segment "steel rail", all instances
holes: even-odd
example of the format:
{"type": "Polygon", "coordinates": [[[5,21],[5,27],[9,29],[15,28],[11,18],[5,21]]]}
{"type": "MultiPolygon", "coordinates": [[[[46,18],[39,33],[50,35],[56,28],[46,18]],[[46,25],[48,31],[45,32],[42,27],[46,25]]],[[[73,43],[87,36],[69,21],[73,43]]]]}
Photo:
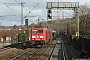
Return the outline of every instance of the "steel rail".
{"type": "Polygon", "coordinates": [[[6,50],[11,48],[9,47],[5,48],[0,49],[0,51],[6,50]]]}
{"type": "MultiPolygon", "coordinates": [[[[18,58],[31,51],[32,51],[32,49],[27,51],[23,53],[22,53],[11,59],[12,60],[14,60],[18,58]]],[[[33,52],[29,57],[31,57],[37,52],[41,49],[39,49],[35,51],[34,50],[34,54],[33,52]]],[[[28,58],[27,56],[26,60],[28,59],[28,58]]]]}
{"type": "Polygon", "coordinates": [[[28,60],[37,53],[42,49],[39,49],[36,51],[27,58],[25,59],[28,60]]]}
{"type": "Polygon", "coordinates": [[[56,47],[57,45],[57,41],[53,48],[51,52],[50,57],[49,56],[48,60],[52,60],[53,55],[56,47]]]}

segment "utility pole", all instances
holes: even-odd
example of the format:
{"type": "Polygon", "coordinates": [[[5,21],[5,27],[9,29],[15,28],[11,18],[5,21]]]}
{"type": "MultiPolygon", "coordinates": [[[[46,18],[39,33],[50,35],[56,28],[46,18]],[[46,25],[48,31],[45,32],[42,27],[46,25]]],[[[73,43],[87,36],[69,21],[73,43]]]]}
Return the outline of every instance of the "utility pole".
{"type": "Polygon", "coordinates": [[[21,4],[21,29],[23,25],[23,8],[25,3],[23,1],[21,4]]]}
{"type": "Polygon", "coordinates": [[[59,4],[59,0],[58,0],[58,4],[57,11],[57,19],[59,18],[59,14],[58,16],[59,10],[58,12],[59,4]]]}
{"type": "Polygon", "coordinates": [[[64,12],[62,12],[62,19],[64,19],[64,12]]]}

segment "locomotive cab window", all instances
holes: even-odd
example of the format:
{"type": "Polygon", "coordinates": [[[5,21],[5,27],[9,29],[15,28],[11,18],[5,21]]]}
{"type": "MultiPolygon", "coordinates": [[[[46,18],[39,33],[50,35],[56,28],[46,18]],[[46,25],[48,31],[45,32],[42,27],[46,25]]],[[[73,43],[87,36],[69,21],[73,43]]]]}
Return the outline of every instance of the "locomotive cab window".
{"type": "Polygon", "coordinates": [[[33,32],[32,30],[33,34],[43,34],[43,30],[33,30],[33,32]]]}

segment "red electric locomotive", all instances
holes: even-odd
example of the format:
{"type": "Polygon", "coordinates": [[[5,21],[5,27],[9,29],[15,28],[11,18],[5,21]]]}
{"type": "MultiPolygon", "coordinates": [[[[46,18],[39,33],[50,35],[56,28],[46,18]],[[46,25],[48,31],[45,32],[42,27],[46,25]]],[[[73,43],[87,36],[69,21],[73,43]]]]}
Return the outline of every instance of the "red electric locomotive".
{"type": "Polygon", "coordinates": [[[50,29],[46,28],[31,28],[30,35],[31,44],[42,45],[46,43],[51,40],[52,40],[52,31],[50,29]]]}

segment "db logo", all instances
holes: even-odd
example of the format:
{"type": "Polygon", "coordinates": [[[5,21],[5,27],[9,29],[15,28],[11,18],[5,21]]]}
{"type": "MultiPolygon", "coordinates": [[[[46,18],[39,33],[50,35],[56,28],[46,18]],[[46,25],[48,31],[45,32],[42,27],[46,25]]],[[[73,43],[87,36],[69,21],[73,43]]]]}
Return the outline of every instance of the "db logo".
{"type": "Polygon", "coordinates": [[[38,38],[39,38],[38,34],[37,37],[38,38]]]}

